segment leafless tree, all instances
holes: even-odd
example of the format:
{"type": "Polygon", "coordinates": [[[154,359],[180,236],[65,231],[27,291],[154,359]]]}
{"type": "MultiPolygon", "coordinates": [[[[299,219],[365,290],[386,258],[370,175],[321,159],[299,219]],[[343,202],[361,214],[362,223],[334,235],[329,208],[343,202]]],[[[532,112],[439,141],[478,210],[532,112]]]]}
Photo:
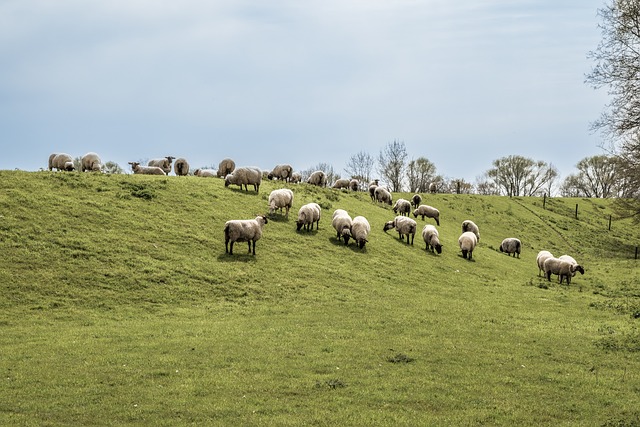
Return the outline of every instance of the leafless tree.
{"type": "Polygon", "coordinates": [[[396,140],[389,143],[380,151],[378,159],[378,166],[381,177],[390,185],[390,191],[397,192],[402,190],[402,182],[406,164],[407,154],[404,142],[396,140]]]}
{"type": "Polygon", "coordinates": [[[542,161],[536,161],[521,156],[511,155],[493,161],[493,168],[486,172],[487,177],[491,179],[502,194],[510,196],[532,196],[540,193],[551,180],[555,180],[558,176],[558,172],[556,168],[542,161]]]}
{"type": "Polygon", "coordinates": [[[407,179],[410,192],[428,192],[429,188],[429,185],[432,181],[436,171],[435,165],[425,157],[420,157],[417,159],[409,161],[407,168],[407,179]]]}
{"type": "Polygon", "coordinates": [[[565,194],[568,193],[586,197],[605,198],[616,196],[618,162],[613,156],[600,155],[585,158],[579,161],[576,167],[579,173],[570,175],[564,180],[563,187],[565,194]],[[574,187],[576,191],[570,191],[571,187],[574,187]]]}
{"type": "Polygon", "coordinates": [[[371,174],[374,164],[374,157],[364,151],[361,151],[351,156],[346,166],[345,171],[347,175],[363,182],[368,183],[371,179],[371,174]]]}

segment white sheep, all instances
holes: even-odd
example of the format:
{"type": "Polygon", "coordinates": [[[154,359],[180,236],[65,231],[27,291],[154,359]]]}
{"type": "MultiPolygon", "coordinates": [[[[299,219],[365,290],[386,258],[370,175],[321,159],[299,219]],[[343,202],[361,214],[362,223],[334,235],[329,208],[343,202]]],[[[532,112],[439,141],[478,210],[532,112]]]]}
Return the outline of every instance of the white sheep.
{"type": "Polygon", "coordinates": [[[153,166],[160,167],[164,172],[167,176],[171,171],[172,167],[172,161],[176,158],[172,156],[167,156],[163,158],[152,159],[148,161],[148,165],[146,166],[153,166]]]}
{"type": "Polygon", "coordinates": [[[517,255],[518,259],[520,257],[521,249],[521,241],[516,238],[505,238],[501,243],[500,248],[500,252],[507,253],[510,257],[512,253],[514,257],[517,255]]]}
{"type": "Polygon", "coordinates": [[[404,236],[407,235],[407,244],[413,245],[415,234],[417,229],[417,225],[416,221],[408,217],[400,216],[396,216],[393,221],[388,221],[384,226],[382,231],[387,232],[387,230],[395,228],[398,233],[401,240],[404,240],[404,236]]]}
{"type": "Polygon", "coordinates": [[[69,154],[63,153],[57,153],[51,161],[52,163],[52,167],[57,169],[59,171],[71,171],[75,170],[73,159],[69,154]]]}
{"type": "Polygon", "coordinates": [[[442,252],[442,245],[439,240],[439,233],[435,226],[430,224],[426,224],[423,228],[422,233],[423,240],[425,241],[427,251],[436,252],[440,255],[442,252]]]}
{"type": "Polygon", "coordinates": [[[365,217],[361,216],[356,216],[352,221],[351,230],[351,234],[356,243],[360,249],[363,249],[368,241],[368,237],[370,233],[371,228],[369,222],[365,217]]]}
{"type": "Polygon", "coordinates": [[[254,219],[244,220],[231,220],[226,222],[224,227],[225,245],[225,253],[233,254],[233,244],[236,242],[248,242],[249,253],[255,254],[255,244],[262,236],[263,229],[264,225],[268,223],[267,216],[261,215],[254,219]]]}
{"type": "Polygon", "coordinates": [[[374,191],[374,197],[376,202],[382,202],[387,204],[390,205],[392,204],[392,196],[390,192],[385,188],[381,186],[377,186],[374,191]]]}
{"type": "Polygon", "coordinates": [[[183,158],[179,158],[175,160],[174,165],[174,172],[176,176],[187,176],[189,173],[190,166],[187,160],[183,158]]]}
{"type": "Polygon", "coordinates": [[[546,279],[551,282],[551,275],[554,274],[558,275],[560,284],[562,284],[562,281],[566,279],[567,285],[569,285],[573,276],[574,276],[578,266],[577,264],[573,264],[569,261],[553,257],[545,260],[543,266],[546,279]]]}
{"type": "Polygon", "coordinates": [[[349,186],[350,179],[337,179],[334,183],[332,187],[334,189],[340,189],[345,188],[346,190],[349,186]]]}
{"type": "Polygon", "coordinates": [[[323,187],[325,187],[327,183],[327,179],[326,175],[323,171],[319,170],[312,173],[307,180],[307,183],[318,186],[323,187]]]}
{"type": "Polygon", "coordinates": [[[267,178],[271,180],[276,179],[290,181],[293,173],[293,169],[291,165],[287,164],[281,164],[276,166],[275,166],[273,170],[269,173],[268,172],[267,178]]]}
{"type": "Polygon", "coordinates": [[[234,171],[236,166],[234,161],[230,158],[226,158],[219,162],[218,169],[216,173],[216,177],[223,178],[234,171]]]}
{"type": "Polygon", "coordinates": [[[358,191],[359,187],[359,181],[356,179],[351,179],[349,182],[348,188],[352,191],[358,191]]]}
{"type": "Polygon", "coordinates": [[[458,240],[459,246],[462,252],[463,258],[471,260],[473,251],[476,246],[478,241],[476,236],[472,231],[468,231],[462,233],[458,240]]]}
{"type": "Polygon", "coordinates": [[[575,269],[572,274],[572,277],[575,277],[576,273],[579,272],[583,275],[585,271],[583,267],[579,264],[577,262],[574,258],[566,254],[559,257],[558,258],[569,262],[575,266],[575,269]]]}
{"type": "Polygon", "coordinates": [[[414,209],[417,209],[421,203],[422,201],[422,197],[418,194],[414,194],[411,199],[411,204],[414,209]]]}
{"type": "Polygon", "coordinates": [[[245,191],[248,191],[248,185],[252,185],[257,193],[262,179],[262,173],[260,169],[256,167],[240,167],[235,169],[232,173],[226,175],[225,180],[225,188],[232,184],[239,185],[242,190],[243,184],[245,187],[245,191]]]}
{"type": "Polygon", "coordinates": [[[423,221],[426,217],[429,218],[433,218],[439,227],[439,214],[440,214],[438,209],[428,205],[421,205],[413,211],[413,214],[416,219],[419,215],[423,221]]]}
{"type": "Polygon", "coordinates": [[[215,170],[209,169],[196,169],[194,172],[194,176],[203,177],[217,177],[217,173],[215,170]]]}
{"type": "Polygon", "coordinates": [[[293,191],[286,188],[282,188],[271,191],[268,201],[269,205],[269,209],[270,215],[273,215],[276,209],[279,209],[282,214],[282,208],[286,209],[286,217],[288,220],[289,211],[293,203],[294,195],[293,191]]]}
{"type": "Polygon", "coordinates": [[[550,252],[546,250],[541,250],[537,255],[536,262],[539,269],[538,276],[540,276],[540,273],[544,271],[544,263],[547,259],[552,258],[554,257],[551,252],[550,252]]]}
{"type": "Polygon", "coordinates": [[[299,183],[302,181],[302,177],[301,173],[297,172],[293,172],[291,176],[291,178],[290,182],[293,183],[299,183]]]}
{"type": "Polygon", "coordinates": [[[336,209],[333,214],[332,217],[333,220],[336,216],[343,215],[348,215],[348,212],[346,210],[342,209],[336,209]]]}
{"type": "Polygon", "coordinates": [[[48,160],[48,170],[51,171],[53,170],[54,166],[53,162],[54,158],[59,154],[57,153],[51,153],[48,160]]]}
{"type": "Polygon", "coordinates": [[[478,226],[472,221],[470,220],[466,220],[462,222],[462,231],[463,233],[469,231],[474,233],[478,242],[479,242],[480,238],[479,230],[478,226]]]}
{"type": "Polygon", "coordinates": [[[370,184],[368,189],[371,200],[374,202],[376,201],[375,196],[375,189],[379,186],[376,184],[370,184]]]}
{"type": "Polygon", "coordinates": [[[81,161],[81,168],[82,172],[89,171],[93,171],[100,172],[102,169],[102,163],[100,157],[94,152],[89,152],[82,156],[81,161]]]}
{"type": "Polygon", "coordinates": [[[437,191],[437,184],[433,182],[429,184],[429,189],[430,193],[436,193],[437,191]]]}
{"type": "Polygon", "coordinates": [[[395,203],[392,209],[394,213],[404,216],[409,216],[409,215],[411,208],[411,202],[405,199],[401,198],[395,202],[395,203]]]}
{"type": "Polygon", "coordinates": [[[351,236],[352,219],[345,210],[344,213],[340,212],[337,216],[334,211],[334,213],[332,221],[332,225],[336,231],[338,240],[342,239],[346,246],[351,236]]]}
{"type": "Polygon", "coordinates": [[[316,223],[316,230],[319,229],[319,222],[321,214],[321,207],[316,203],[311,203],[303,205],[299,210],[298,215],[298,219],[296,222],[296,226],[298,231],[303,228],[308,231],[312,231],[314,222],[316,223]]]}
{"type": "Polygon", "coordinates": [[[167,175],[162,168],[155,166],[141,166],[139,162],[128,162],[131,166],[134,174],[160,175],[167,175]]]}

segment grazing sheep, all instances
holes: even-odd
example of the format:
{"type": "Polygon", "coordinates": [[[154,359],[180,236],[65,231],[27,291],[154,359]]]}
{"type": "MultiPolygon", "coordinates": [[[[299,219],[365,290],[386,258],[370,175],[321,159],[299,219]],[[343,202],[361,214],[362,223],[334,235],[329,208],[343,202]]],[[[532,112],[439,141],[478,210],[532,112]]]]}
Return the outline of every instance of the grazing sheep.
{"type": "Polygon", "coordinates": [[[387,204],[390,205],[392,204],[392,196],[390,192],[385,188],[381,186],[377,186],[374,191],[374,197],[376,202],[382,202],[387,204]]]}
{"type": "Polygon", "coordinates": [[[334,213],[332,221],[332,225],[336,231],[338,240],[342,239],[346,246],[351,237],[351,233],[352,219],[345,210],[344,212],[338,214],[334,213]]]}
{"type": "Polygon", "coordinates": [[[89,171],[93,171],[100,172],[102,169],[102,163],[98,154],[93,152],[89,152],[82,156],[81,161],[81,168],[82,172],[89,171]]]}
{"type": "Polygon", "coordinates": [[[415,194],[411,199],[411,204],[414,209],[417,209],[419,205],[420,205],[422,201],[422,197],[418,194],[415,194]]]}
{"type": "Polygon", "coordinates": [[[288,182],[291,178],[293,171],[292,165],[287,164],[282,164],[275,166],[273,170],[269,174],[268,172],[267,178],[271,180],[276,179],[284,180],[288,182]]]}
{"type": "Polygon", "coordinates": [[[407,244],[413,245],[414,237],[417,229],[417,225],[416,221],[408,217],[400,216],[396,216],[394,220],[388,222],[384,224],[383,231],[386,232],[390,229],[395,228],[399,235],[400,240],[404,240],[404,235],[408,236],[407,237],[407,244]]]}
{"type": "Polygon", "coordinates": [[[334,183],[332,187],[334,189],[340,189],[345,188],[346,190],[349,186],[349,182],[351,182],[347,179],[337,179],[334,183]]]}
{"type": "Polygon", "coordinates": [[[348,212],[346,210],[342,209],[336,209],[333,214],[332,217],[333,220],[336,216],[343,215],[348,215],[348,212]]]}
{"type": "Polygon", "coordinates": [[[365,217],[361,216],[357,216],[352,220],[351,233],[353,238],[356,242],[359,248],[363,249],[368,241],[368,237],[371,229],[370,225],[368,221],[365,217]]]}
{"type": "Polygon", "coordinates": [[[148,165],[146,166],[153,166],[160,167],[164,172],[167,176],[171,171],[172,167],[172,161],[176,158],[172,156],[167,156],[163,158],[152,159],[148,161],[148,165]]]}
{"type": "Polygon", "coordinates": [[[318,186],[323,187],[325,187],[327,183],[327,179],[326,175],[323,171],[319,170],[312,173],[307,180],[307,183],[318,186]]]}
{"type": "Polygon", "coordinates": [[[440,255],[442,252],[442,245],[439,240],[439,233],[435,226],[430,224],[426,224],[423,228],[422,232],[422,236],[425,242],[427,251],[436,252],[440,255]]]}
{"type": "Polygon", "coordinates": [[[374,202],[376,201],[375,196],[375,189],[378,187],[377,184],[370,184],[368,190],[372,201],[374,202]]]}
{"type": "Polygon", "coordinates": [[[52,171],[54,167],[53,163],[53,159],[59,154],[57,153],[51,153],[48,160],[48,170],[51,171],[52,171]]]}
{"type": "Polygon", "coordinates": [[[267,217],[262,215],[250,220],[231,220],[226,222],[224,227],[225,245],[225,253],[233,254],[233,246],[234,242],[248,242],[249,253],[255,254],[255,242],[260,239],[262,235],[264,225],[268,223],[267,217]]]}
{"type": "Polygon", "coordinates": [[[551,252],[545,250],[541,250],[538,254],[536,260],[537,265],[539,268],[538,276],[540,276],[540,273],[544,271],[544,263],[547,259],[555,257],[551,254],[551,252]]]}
{"type": "Polygon", "coordinates": [[[500,246],[500,252],[507,253],[510,257],[512,253],[514,257],[517,255],[518,259],[520,257],[521,249],[521,241],[516,238],[505,238],[502,242],[500,246]]]}
{"type": "Polygon", "coordinates": [[[420,215],[423,221],[426,217],[435,219],[437,225],[439,226],[439,210],[435,208],[428,205],[421,205],[412,212],[416,219],[420,215]]]}
{"type": "Polygon", "coordinates": [[[359,187],[359,181],[356,179],[352,179],[349,181],[349,185],[348,188],[352,191],[358,191],[359,187]]]}
{"type": "Polygon", "coordinates": [[[472,253],[476,246],[478,241],[476,235],[472,232],[468,231],[462,233],[458,240],[459,245],[462,252],[463,258],[470,260],[472,259],[472,253]]]}
{"type": "Polygon", "coordinates": [[[436,183],[433,182],[429,184],[429,189],[430,193],[436,193],[437,191],[437,187],[436,183]]]}
{"type": "Polygon", "coordinates": [[[217,177],[217,173],[215,170],[209,169],[196,169],[194,172],[194,176],[203,177],[217,177]]]}
{"type": "Polygon", "coordinates": [[[298,232],[302,228],[308,231],[312,231],[314,221],[316,224],[316,230],[320,229],[319,228],[319,222],[321,214],[321,207],[316,203],[311,203],[303,205],[299,210],[298,215],[298,219],[296,222],[298,232]]]}
{"type": "Polygon", "coordinates": [[[409,216],[409,215],[411,208],[411,204],[408,200],[401,198],[397,200],[392,209],[394,213],[404,216],[409,216]]]}
{"type": "Polygon", "coordinates": [[[578,266],[577,264],[572,264],[570,261],[552,257],[545,260],[543,265],[544,269],[545,275],[548,281],[551,281],[551,274],[555,274],[559,276],[559,281],[562,285],[562,281],[566,279],[567,285],[569,285],[573,276],[574,276],[578,266]]]}
{"type": "Polygon", "coordinates": [[[187,176],[189,173],[189,168],[190,168],[189,164],[187,160],[183,158],[178,158],[174,163],[174,172],[176,176],[187,176]]]}
{"type": "Polygon", "coordinates": [[[476,236],[477,241],[479,242],[480,238],[479,229],[477,225],[472,221],[470,220],[466,220],[462,222],[462,231],[463,233],[468,231],[473,232],[476,236]]]}
{"type": "Polygon", "coordinates": [[[69,154],[63,153],[59,153],[54,156],[52,160],[52,167],[57,169],[59,171],[71,171],[75,170],[73,159],[69,154]]]}
{"type": "Polygon", "coordinates": [[[269,196],[269,209],[270,215],[273,215],[276,209],[280,209],[281,214],[284,207],[286,210],[286,217],[288,220],[288,215],[294,199],[294,194],[292,190],[284,188],[278,189],[272,191],[269,196]]]}
{"type": "Polygon", "coordinates": [[[230,158],[226,158],[219,162],[217,173],[216,171],[216,177],[223,178],[234,171],[236,166],[234,161],[230,158]]]}
{"type": "Polygon", "coordinates": [[[248,185],[252,185],[257,193],[262,179],[262,173],[260,169],[256,167],[239,167],[225,177],[225,188],[232,184],[239,185],[241,190],[243,185],[245,186],[245,191],[248,191],[248,185]]]}
{"type": "Polygon", "coordinates": [[[298,172],[293,172],[291,176],[291,178],[290,182],[293,183],[300,183],[302,180],[302,175],[298,172]]]}
{"type": "Polygon", "coordinates": [[[576,273],[579,272],[583,275],[585,271],[583,267],[577,263],[577,262],[574,258],[570,256],[565,254],[565,255],[560,256],[559,259],[565,260],[569,262],[575,266],[575,272],[574,270],[571,277],[575,277],[576,273]]]}
{"type": "Polygon", "coordinates": [[[167,175],[162,168],[155,166],[141,166],[139,162],[128,162],[131,166],[134,174],[138,174],[159,175],[167,175]]]}

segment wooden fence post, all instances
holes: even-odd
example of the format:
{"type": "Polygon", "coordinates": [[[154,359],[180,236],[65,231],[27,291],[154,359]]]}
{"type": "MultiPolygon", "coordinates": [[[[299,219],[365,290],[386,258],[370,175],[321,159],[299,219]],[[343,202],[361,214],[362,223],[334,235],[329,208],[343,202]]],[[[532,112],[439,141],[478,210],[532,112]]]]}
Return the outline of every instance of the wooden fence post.
{"type": "Polygon", "coordinates": [[[546,209],[546,199],[547,197],[545,192],[543,200],[543,209],[547,210],[546,209]]]}
{"type": "Polygon", "coordinates": [[[610,214],[609,218],[609,222],[608,229],[610,232],[611,230],[612,217],[610,214]]]}
{"type": "Polygon", "coordinates": [[[576,204],[575,213],[575,219],[578,219],[578,204],[576,204]]]}

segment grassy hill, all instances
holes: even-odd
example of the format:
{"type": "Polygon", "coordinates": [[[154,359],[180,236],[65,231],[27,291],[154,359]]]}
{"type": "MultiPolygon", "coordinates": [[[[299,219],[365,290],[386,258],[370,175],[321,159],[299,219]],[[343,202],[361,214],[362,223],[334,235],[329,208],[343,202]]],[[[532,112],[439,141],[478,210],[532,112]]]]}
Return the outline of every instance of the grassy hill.
{"type": "Polygon", "coordinates": [[[547,199],[515,198],[447,194],[423,195],[423,202],[441,210],[442,255],[427,253],[419,232],[412,247],[399,239],[396,231],[382,232],[383,223],[395,217],[389,207],[373,205],[367,193],[351,193],[294,184],[294,205],[289,218],[271,218],[256,246],[256,257],[246,254],[246,243],[237,243],[233,257],[224,253],[223,224],[230,219],[245,219],[267,211],[268,192],[285,184],[265,181],[258,194],[224,186],[220,179],[39,172],[0,171],[0,380],[0,425],[478,425],[640,425],[640,267],[633,254],[640,241],[639,227],[615,219],[608,230],[611,200],[547,199]],[[534,257],[542,249],[573,255],[587,270],[567,287],[539,276],[534,257]],[[337,207],[368,218],[373,230],[365,250],[339,243],[329,222],[337,207]],[[472,261],[463,260],[456,244],[462,220],[473,219],[480,227],[481,239],[472,261]],[[295,232],[298,207],[313,200],[323,207],[319,231],[295,232]],[[514,236],[524,243],[520,259],[499,253],[501,239],[514,236]]]}

